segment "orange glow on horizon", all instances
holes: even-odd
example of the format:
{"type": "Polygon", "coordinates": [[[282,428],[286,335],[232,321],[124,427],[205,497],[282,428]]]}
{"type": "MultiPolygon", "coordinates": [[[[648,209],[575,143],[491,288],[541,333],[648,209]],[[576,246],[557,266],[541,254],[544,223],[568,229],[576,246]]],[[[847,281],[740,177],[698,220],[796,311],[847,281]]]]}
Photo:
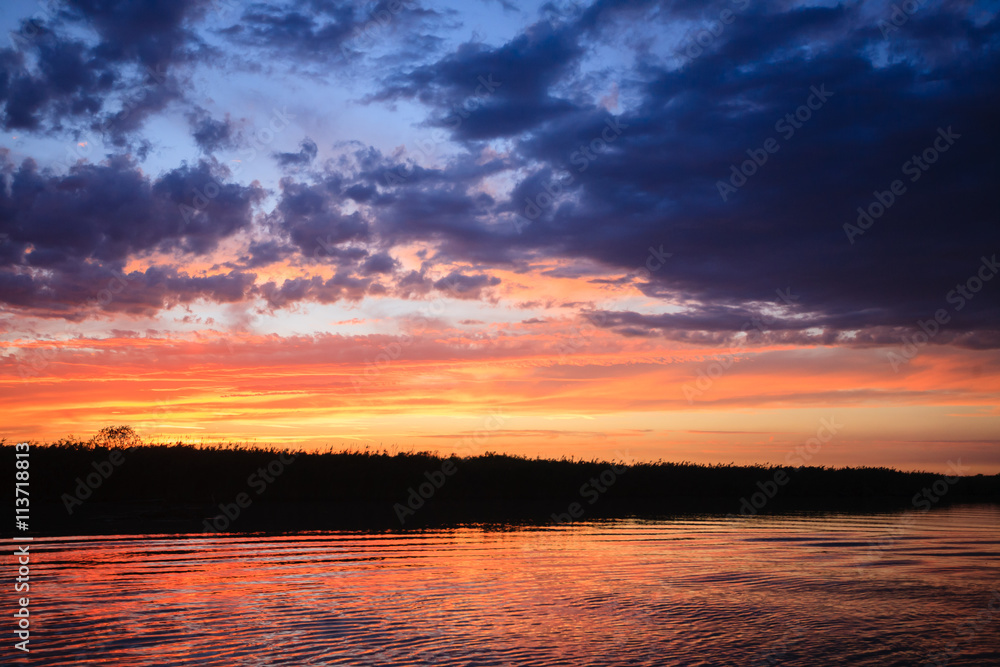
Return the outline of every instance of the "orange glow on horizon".
{"type": "Polygon", "coordinates": [[[73,338],[59,342],[23,339],[8,342],[18,353],[5,357],[0,383],[12,439],[54,440],[72,433],[83,438],[110,424],[131,424],[148,438],[161,440],[250,441],[312,447],[341,443],[448,451],[498,410],[505,415],[503,426],[490,434],[484,449],[531,455],[613,455],[617,449],[640,459],[672,458],[702,461],[780,461],[789,448],[809,437],[821,418],[835,415],[849,426],[817,464],[840,465],[882,464],[915,468],[944,464],[953,451],[977,452],[981,471],[1000,471],[991,443],[1000,429],[1000,373],[967,373],[969,365],[990,363],[988,353],[942,347],[923,350],[900,374],[888,372],[882,350],[857,348],[747,347],[723,374],[706,385],[698,380],[714,360],[727,358],[726,350],[685,345],[660,339],[623,337],[599,328],[575,335],[572,319],[552,318],[544,325],[507,324],[492,339],[458,328],[434,330],[409,339],[390,336],[223,334],[210,330],[160,337],[73,338]],[[937,460],[926,445],[940,442],[937,460]],[[684,386],[701,391],[690,401],[684,386]]]}

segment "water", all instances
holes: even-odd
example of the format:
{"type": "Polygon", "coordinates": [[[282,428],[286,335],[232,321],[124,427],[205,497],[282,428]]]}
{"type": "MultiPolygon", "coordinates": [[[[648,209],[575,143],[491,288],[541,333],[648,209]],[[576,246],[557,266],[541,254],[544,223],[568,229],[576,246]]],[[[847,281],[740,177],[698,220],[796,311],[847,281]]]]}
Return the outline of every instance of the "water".
{"type": "Polygon", "coordinates": [[[706,517],[656,521],[627,520],[545,527],[465,528],[402,534],[314,533],[285,536],[125,536],[46,539],[32,543],[32,665],[195,665],[200,666],[335,665],[1000,665],[1000,592],[1000,516],[1000,506],[969,506],[925,513],[734,518],[706,517]]]}

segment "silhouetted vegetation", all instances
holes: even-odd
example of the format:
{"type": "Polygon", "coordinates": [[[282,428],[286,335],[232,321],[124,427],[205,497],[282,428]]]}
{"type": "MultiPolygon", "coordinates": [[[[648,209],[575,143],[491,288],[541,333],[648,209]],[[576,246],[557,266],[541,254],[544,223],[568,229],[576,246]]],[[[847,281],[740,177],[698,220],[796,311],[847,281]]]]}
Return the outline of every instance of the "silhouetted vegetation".
{"type": "MultiPolygon", "coordinates": [[[[463,458],[443,458],[427,452],[391,453],[385,449],[312,452],[234,443],[211,446],[142,444],[130,429],[104,433],[88,443],[65,439],[49,445],[31,446],[32,529],[38,532],[202,532],[204,520],[220,514],[220,504],[232,504],[240,493],[252,499],[230,530],[291,530],[341,528],[399,528],[402,511],[406,528],[444,522],[556,521],[553,516],[565,516],[572,503],[579,503],[580,519],[627,516],[650,516],[691,512],[740,513],[741,501],[766,488],[775,491],[758,512],[812,509],[820,510],[917,509],[915,496],[943,479],[940,474],[867,467],[851,468],[708,465],[659,461],[639,463],[530,458],[493,453],[463,458]],[[118,462],[94,487],[95,473],[114,453],[118,462]],[[431,497],[407,500],[422,484],[431,497]],[[90,475],[92,484],[86,499],[77,491],[90,475]],[[779,488],[767,485],[780,472],[788,479],[779,488]],[[454,474],[439,473],[447,465],[454,474]]],[[[1000,475],[962,477],[932,502],[921,503],[934,508],[957,502],[995,502],[1000,500],[1000,475]]],[[[4,445],[5,460],[14,460],[12,445],[4,445]]]]}

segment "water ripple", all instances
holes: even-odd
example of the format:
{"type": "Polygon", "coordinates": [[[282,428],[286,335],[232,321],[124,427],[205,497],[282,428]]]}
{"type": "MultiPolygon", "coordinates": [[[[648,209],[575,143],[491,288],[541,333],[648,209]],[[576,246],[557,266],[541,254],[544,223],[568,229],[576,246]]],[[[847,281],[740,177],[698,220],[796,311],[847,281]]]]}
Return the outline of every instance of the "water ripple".
{"type": "Polygon", "coordinates": [[[923,513],[868,515],[808,515],[603,521],[554,527],[461,528],[405,534],[317,533],[290,535],[107,536],[42,539],[34,543],[32,594],[32,664],[137,666],[406,665],[890,665],[921,664],[943,654],[951,666],[1000,664],[999,613],[988,608],[1000,580],[1000,507],[972,506],[923,513]]]}

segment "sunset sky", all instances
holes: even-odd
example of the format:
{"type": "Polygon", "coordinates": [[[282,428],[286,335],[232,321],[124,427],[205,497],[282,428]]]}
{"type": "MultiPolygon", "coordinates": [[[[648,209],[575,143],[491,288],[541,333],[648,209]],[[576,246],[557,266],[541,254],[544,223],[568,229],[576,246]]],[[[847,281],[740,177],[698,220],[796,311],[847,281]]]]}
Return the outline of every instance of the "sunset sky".
{"type": "Polygon", "coordinates": [[[1000,2],[981,2],[886,2],[640,1],[293,2],[72,0],[4,3],[0,23],[10,37],[0,49],[0,340],[1,437],[12,441],[88,437],[104,426],[129,423],[150,439],[348,446],[707,462],[879,465],[941,471],[959,459],[974,472],[1000,473],[1000,206],[997,196],[1000,171],[1000,2]],[[826,440],[803,460],[801,446],[819,435],[826,440]]]}

